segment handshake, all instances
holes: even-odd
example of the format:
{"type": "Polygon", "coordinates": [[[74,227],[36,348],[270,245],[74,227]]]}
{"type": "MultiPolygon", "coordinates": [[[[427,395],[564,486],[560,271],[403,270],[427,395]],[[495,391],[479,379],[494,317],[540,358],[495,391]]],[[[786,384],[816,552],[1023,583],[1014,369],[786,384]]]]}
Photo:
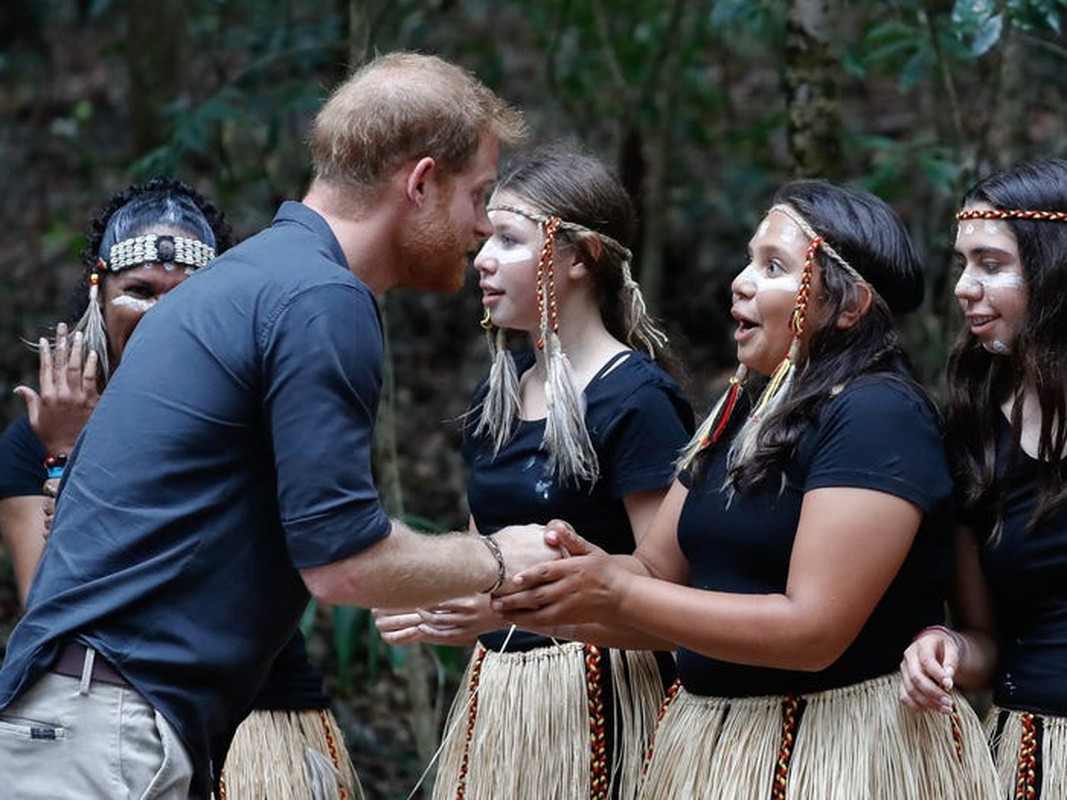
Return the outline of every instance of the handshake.
{"type": "Polygon", "coordinates": [[[481,634],[514,624],[528,630],[548,630],[560,623],[577,621],[573,614],[581,605],[581,592],[576,591],[575,582],[581,580],[592,560],[610,562],[611,557],[583,539],[564,521],[554,520],[545,525],[510,526],[484,539],[497,562],[498,572],[495,584],[482,593],[443,602],[428,608],[372,610],[382,639],[391,644],[427,643],[459,646],[472,644],[481,634]]]}

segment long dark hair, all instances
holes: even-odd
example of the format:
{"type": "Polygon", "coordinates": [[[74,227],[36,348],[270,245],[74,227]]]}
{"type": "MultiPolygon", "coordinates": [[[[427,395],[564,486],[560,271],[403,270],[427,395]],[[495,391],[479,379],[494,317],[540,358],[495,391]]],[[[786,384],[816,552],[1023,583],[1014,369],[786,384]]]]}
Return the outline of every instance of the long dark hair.
{"type": "MultiPolygon", "coordinates": [[[[1067,348],[1064,338],[1067,327],[1067,222],[1007,218],[1003,223],[1009,226],[1016,239],[1029,299],[1009,356],[988,353],[966,327],[961,332],[947,362],[949,393],[947,435],[957,480],[967,507],[993,509],[999,505],[999,486],[996,463],[996,422],[1000,404],[1013,399],[1011,422],[1013,447],[1017,453],[1021,445],[1023,394],[1028,388],[1037,397],[1041,418],[1038,446],[1039,477],[1038,500],[1029,526],[1039,525],[1067,503],[1067,475],[1063,466],[1067,446],[1067,348]]],[[[1002,210],[1038,210],[1067,212],[1067,160],[1051,159],[1018,164],[980,180],[964,195],[963,206],[981,202],[1002,210]]]]}
{"type": "Polygon", "coordinates": [[[902,221],[888,204],[870,193],[814,179],[788,183],[775,194],[774,203],[791,206],[874,289],[871,307],[852,326],[842,329],[832,323],[842,312],[856,307],[861,297],[855,278],[820,249],[817,254],[822,282],[820,301],[827,322],[809,338],[806,358],[799,366],[788,392],[760,429],[752,456],[733,465],[729,475],[730,484],[743,490],[781,473],[801,436],[841,387],[861,375],[882,374],[911,386],[921,398],[927,395],[914,379],[892,314],[913,310],[921,303],[924,289],[922,266],[902,221]]]}

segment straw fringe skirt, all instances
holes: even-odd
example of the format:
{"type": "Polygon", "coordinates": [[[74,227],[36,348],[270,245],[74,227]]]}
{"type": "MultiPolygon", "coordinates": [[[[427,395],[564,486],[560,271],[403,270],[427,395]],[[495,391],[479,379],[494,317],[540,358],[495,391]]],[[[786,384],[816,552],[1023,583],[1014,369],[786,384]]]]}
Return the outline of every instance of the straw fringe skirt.
{"type": "Polygon", "coordinates": [[[572,642],[521,652],[495,652],[478,645],[468,666],[461,689],[454,701],[445,729],[433,800],[542,800],[546,798],[579,798],[632,800],[664,691],[654,655],[646,652],[608,650],[572,642]],[[605,686],[609,670],[612,685],[605,686]],[[613,726],[606,721],[613,714],[613,726]]]}
{"type": "Polygon", "coordinates": [[[221,779],[219,800],[356,800],[363,796],[337,722],[329,710],[308,709],[304,710],[254,710],[239,727],[227,755],[221,779]]]}
{"type": "Polygon", "coordinates": [[[1000,798],[1027,800],[1059,800],[1067,797],[1067,717],[1047,716],[993,707],[986,718],[986,728],[1002,789],[1000,798]]]}
{"type": "Polygon", "coordinates": [[[663,707],[639,796],[644,800],[686,800],[712,798],[720,800],[992,800],[997,797],[995,774],[980,722],[962,696],[957,698],[957,712],[950,718],[940,714],[911,712],[897,700],[898,676],[889,675],[838,689],[803,696],[732,698],[694,696],[676,684],[663,707]]]}

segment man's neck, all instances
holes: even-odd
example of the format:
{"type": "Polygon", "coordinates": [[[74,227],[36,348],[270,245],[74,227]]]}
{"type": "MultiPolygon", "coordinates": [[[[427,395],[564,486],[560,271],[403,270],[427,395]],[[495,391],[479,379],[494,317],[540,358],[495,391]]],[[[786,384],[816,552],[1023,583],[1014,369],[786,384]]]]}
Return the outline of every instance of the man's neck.
{"type": "Polygon", "coordinates": [[[395,267],[395,257],[392,245],[396,217],[384,203],[362,208],[353,205],[347,208],[337,199],[335,190],[313,183],[302,202],[321,216],[330,228],[344,253],[350,271],[367,285],[377,297],[396,284],[395,267]]]}

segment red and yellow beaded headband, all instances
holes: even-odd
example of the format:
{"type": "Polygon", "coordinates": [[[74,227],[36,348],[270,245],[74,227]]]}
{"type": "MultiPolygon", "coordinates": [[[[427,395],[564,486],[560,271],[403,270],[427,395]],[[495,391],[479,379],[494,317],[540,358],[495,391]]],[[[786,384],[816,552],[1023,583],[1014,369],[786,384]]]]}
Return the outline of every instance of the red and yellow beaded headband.
{"type": "Polygon", "coordinates": [[[1000,220],[1016,219],[1036,221],[1052,221],[1067,222],[1067,212],[1058,211],[1011,209],[983,209],[969,208],[960,210],[955,216],[957,220],[981,219],[1000,220]]]}

